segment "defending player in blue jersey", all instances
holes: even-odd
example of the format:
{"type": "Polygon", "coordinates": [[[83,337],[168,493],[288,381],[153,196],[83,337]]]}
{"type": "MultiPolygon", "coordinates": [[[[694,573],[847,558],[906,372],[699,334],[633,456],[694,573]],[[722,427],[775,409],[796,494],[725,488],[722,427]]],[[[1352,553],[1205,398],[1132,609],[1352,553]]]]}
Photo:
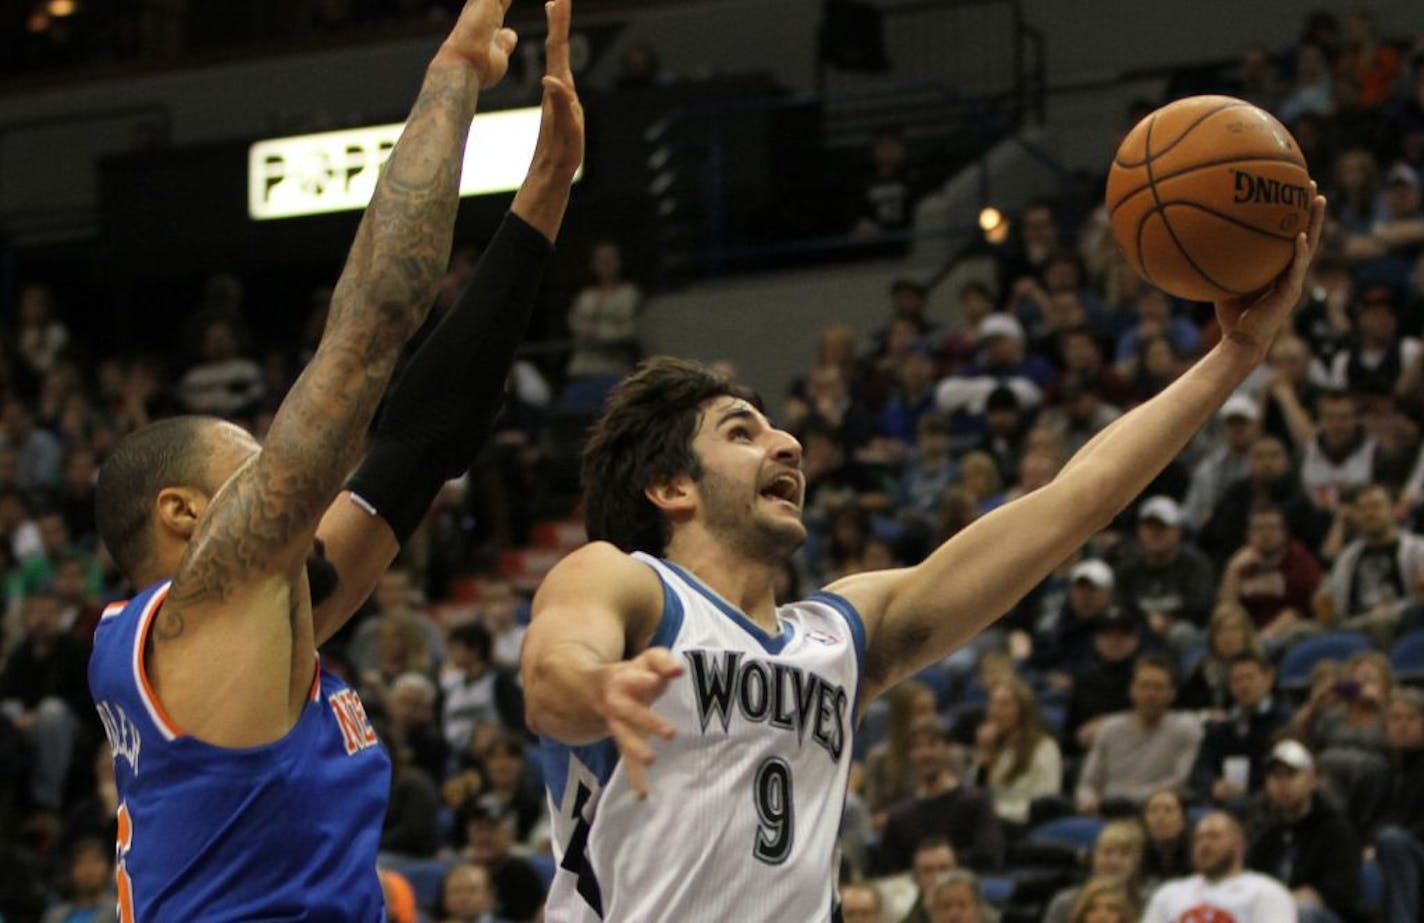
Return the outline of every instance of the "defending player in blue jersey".
{"type": "Polygon", "coordinates": [[[569,0],[549,2],[548,61],[540,132],[529,173],[467,288],[417,352],[389,398],[363,461],[348,481],[401,347],[425,318],[449,255],[465,141],[479,92],[502,78],[516,37],[501,25],[510,0],[469,0],[431,64],[407,125],[375,190],[338,284],[320,348],[283,403],[262,446],[237,427],[212,418],[182,417],[155,423],[121,440],[101,469],[96,507],[101,537],[139,594],[106,612],[96,633],[89,685],[114,752],[118,795],[118,907],[121,921],[378,921],[385,916],[375,864],[390,768],[355,692],[321,668],[316,648],[349,618],[421,518],[442,483],[468,466],[489,430],[583,151],[583,122],[567,59],[569,0]]]}

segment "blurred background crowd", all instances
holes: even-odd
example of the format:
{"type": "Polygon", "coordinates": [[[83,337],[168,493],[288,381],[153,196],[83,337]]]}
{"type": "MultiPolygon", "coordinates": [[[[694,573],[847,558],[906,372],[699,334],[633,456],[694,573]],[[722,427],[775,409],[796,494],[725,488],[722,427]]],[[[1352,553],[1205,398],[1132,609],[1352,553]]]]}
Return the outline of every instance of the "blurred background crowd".
{"type": "MultiPolygon", "coordinates": [[[[1305,17],[1292,45],[1252,44],[1230,65],[1175,73],[1166,96],[1226,91],[1275,112],[1294,132],[1330,205],[1330,225],[1293,324],[1258,371],[1143,496],[977,640],[873,705],[861,730],[843,830],[843,901],[846,921],[1137,920],[1159,886],[1198,872],[1237,875],[1243,867],[1279,882],[1306,920],[1418,920],[1424,869],[1424,691],[1424,585],[1424,47],[1411,36],[1380,37],[1368,10],[1305,17]]],[[[959,255],[984,272],[894,281],[872,334],[827,321],[813,359],[766,400],[775,419],[803,443],[810,539],[783,576],[786,601],[857,571],[912,564],[981,516],[1047,483],[1077,449],[1128,409],[1160,392],[1220,335],[1210,305],[1178,303],[1126,269],[1101,210],[1049,196],[984,221],[985,236],[959,255]]],[[[610,225],[557,256],[574,284],[561,308],[563,346],[521,359],[486,456],[447,490],[359,616],[321,654],[358,689],[396,765],[382,847],[392,920],[535,920],[553,868],[537,744],[524,727],[518,665],[531,594],[552,561],[581,542],[576,483],[578,439],[610,385],[638,361],[644,294],[610,225]]],[[[86,337],[82,305],[64,302],[59,278],[22,279],[0,335],[0,920],[110,920],[115,797],[111,760],[86,686],[87,651],[103,606],[130,594],[94,533],[94,474],[115,440],[150,420],[180,411],[224,415],[262,436],[275,407],[317,342],[330,291],[290,291],[285,302],[308,304],[301,338],[274,339],[252,315],[243,276],[211,274],[173,353],[118,352],[86,337]]],[[[184,1],[114,3],[114,25],[56,35],[53,5],[13,4],[27,23],[2,65],[16,71],[180,53],[184,1]]],[[[884,129],[870,143],[842,225],[871,259],[898,245],[929,179],[900,132],[884,129]]],[[[269,3],[288,35],[447,15],[447,3],[269,3]]],[[[435,316],[471,274],[479,247],[457,250],[435,316]]],[[[624,63],[634,81],[657,61],[649,48],[624,63]]],[[[1123,115],[1123,132],[1163,100],[1142,99],[1123,115]]]]}

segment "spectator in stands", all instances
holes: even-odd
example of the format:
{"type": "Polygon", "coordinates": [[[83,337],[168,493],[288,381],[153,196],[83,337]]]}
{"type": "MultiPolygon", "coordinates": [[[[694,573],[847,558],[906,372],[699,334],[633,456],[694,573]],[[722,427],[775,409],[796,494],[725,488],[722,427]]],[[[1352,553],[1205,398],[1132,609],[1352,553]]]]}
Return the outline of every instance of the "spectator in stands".
{"type": "Polygon", "coordinates": [[[1237,66],[1234,78],[1228,85],[1228,93],[1269,111],[1276,110],[1283,93],[1279,80],[1277,67],[1270,49],[1260,42],[1252,42],[1245,50],[1237,66]]]}
{"type": "Polygon", "coordinates": [[[1380,484],[1371,484],[1355,493],[1351,514],[1357,537],[1342,550],[1317,594],[1321,605],[1334,623],[1344,629],[1370,632],[1379,641],[1387,643],[1394,636],[1407,606],[1418,598],[1417,585],[1424,576],[1424,538],[1400,529],[1395,522],[1393,500],[1387,487],[1380,484]]]}
{"type": "Polygon", "coordinates": [[[997,248],[994,254],[998,270],[998,291],[1005,294],[1013,292],[1021,279],[1037,277],[1050,256],[1062,247],[1059,221],[1053,205],[1045,200],[1036,200],[1023,208],[1016,232],[1009,242],[997,248]]]}
{"type": "Polygon", "coordinates": [[[86,589],[96,595],[102,590],[101,570],[94,556],[75,545],[63,516],[59,512],[48,511],[40,514],[36,519],[41,545],[40,552],[30,557],[21,564],[18,574],[11,576],[15,580],[14,591],[27,594],[52,586],[57,562],[67,558],[75,558],[82,562],[86,576],[86,589]]]}
{"type": "Polygon", "coordinates": [[[485,781],[485,788],[476,797],[484,806],[500,816],[513,816],[515,823],[517,841],[527,843],[540,832],[545,813],[545,801],[542,793],[529,774],[524,740],[521,735],[505,730],[496,734],[492,742],[485,750],[481,768],[485,781]]]}
{"type": "Polygon", "coordinates": [[[1056,794],[1062,789],[1062,765],[1059,747],[1047,731],[1033,690],[1019,678],[1000,680],[990,687],[986,717],[976,733],[976,747],[971,772],[975,784],[990,791],[997,817],[1010,829],[1023,829],[1028,821],[1030,804],[1038,797],[1056,794]]]}
{"type": "Polygon", "coordinates": [[[32,377],[38,379],[52,368],[70,342],[70,334],[64,323],[55,317],[53,290],[48,285],[30,284],[21,289],[18,298],[18,328],[15,334],[15,347],[21,360],[32,377]]]}
{"type": "Polygon", "coordinates": [[[57,480],[64,450],[58,439],[46,430],[36,427],[32,413],[22,401],[13,398],[5,400],[0,415],[0,447],[11,449],[16,453],[15,485],[21,488],[33,491],[47,489],[57,480]]]}
{"type": "Polygon", "coordinates": [[[1129,402],[1134,404],[1146,401],[1164,389],[1182,373],[1187,364],[1178,347],[1164,334],[1144,337],[1128,363],[1119,369],[1129,384],[1129,402]]]}
{"type": "Polygon", "coordinates": [[[381,851],[412,857],[427,858],[434,856],[441,845],[439,818],[440,802],[435,780],[443,775],[432,776],[412,761],[412,749],[392,733],[392,725],[377,723],[377,732],[390,758],[391,770],[389,803],[383,822],[380,843],[381,851]]]}
{"type": "Polygon", "coordinates": [[[840,917],[842,923],[885,923],[879,891],[873,885],[866,883],[841,884],[839,891],[840,917]]]}
{"type": "Polygon", "coordinates": [[[883,438],[895,441],[902,446],[914,446],[917,442],[918,424],[926,415],[933,414],[935,402],[934,383],[934,363],[928,344],[923,341],[917,341],[909,346],[902,355],[896,369],[896,388],[879,414],[877,434],[883,438]]]}
{"type": "Polygon", "coordinates": [[[988,286],[979,281],[972,280],[962,284],[956,295],[962,324],[947,334],[941,348],[950,365],[950,370],[955,371],[973,362],[980,338],[979,325],[995,311],[994,297],[988,286]]]}
{"type": "Polygon", "coordinates": [[[432,780],[444,778],[450,749],[442,733],[436,712],[437,694],[436,686],[428,676],[419,672],[407,672],[396,677],[384,696],[390,745],[404,750],[406,762],[422,771],[432,780]]]}
{"type": "Polygon", "coordinates": [[[1151,629],[1180,651],[1201,640],[1214,602],[1216,581],[1211,563],[1203,553],[1183,540],[1184,513],[1177,502],[1168,496],[1158,495],[1148,499],[1137,509],[1136,552],[1117,568],[1117,597],[1120,604],[1141,614],[1151,629]]]}
{"type": "Polygon", "coordinates": [[[78,445],[67,450],[62,467],[62,477],[54,492],[54,504],[63,519],[70,537],[92,549],[96,531],[94,513],[95,486],[97,474],[97,465],[94,451],[86,446],[78,445]]]}
{"type": "Polygon", "coordinates": [[[1016,319],[1004,314],[992,314],[979,324],[979,360],[955,374],[942,380],[936,387],[936,403],[939,410],[951,416],[954,431],[973,434],[982,428],[981,420],[989,394],[1001,386],[1011,388],[1024,410],[1036,409],[1042,401],[1042,389],[1052,378],[1053,368],[1041,357],[1026,354],[1023,331],[1016,319]]]}
{"type": "Polygon", "coordinates": [[[1382,285],[1401,290],[1408,286],[1413,263],[1424,245],[1424,213],[1421,209],[1421,180],[1417,170],[1403,162],[1392,165],[1385,175],[1384,189],[1374,221],[1366,232],[1348,236],[1344,244],[1345,256],[1354,262],[1353,271],[1359,281],[1367,286],[1382,285]]]}
{"type": "Polygon", "coordinates": [[[480,610],[479,616],[491,637],[491,658],[495,665],[509,669],[517,669],[524,636],[527,632],[527,625],[519,625],[516,618],[521,600],[509,580],[494,575],[481,581],[480,610]]]}
{"type": "Polygon", "coordinates": [[[406,622],[416,627],[424,640],[424,646],[430,657],[443,662],[445,650],[440,628],[432,620],[417,614],[415,607],[416,596],[409,567],[398,563],[393,565],[380,577],[373,595],[374,610],[364,614],[348,646],[347,655],[358,670],[363,673],[376,668],[378,664],[378,648],[383,622],[406,622]]]}
{"type": "Polygon", "coordinates": [[[1248,477],[1229,486],[1199,537],[1199,544],[1217,560],[1225,562],[1248,540],[1249,513],[1260,503],[1270,503],[1282,509],[1290,533],[1312,548],[1317,547],[1327,528],[1330,514],[1317,509],[1307,497],[1282,441],[1274,436],[1263,436],[1251,446],[1248,477]]]}
{"type": "Polygon", "coordinates": [[[1087,326],[1078,326],[1063,331],[1058,338],[1058,351],[1063,364],[1063,371],[1048,395],[1048,403],[1055,404],[1060,400],[1061,388],[1071,379],[1096,392],[1106,403],[1119,408],[1127,407],[1130,399],[1130,390],[1127,383],[1105,359],[1102,342],[1097,331],[1087,326]]]}
{"type": "Polygon", "coordinates": [[[593,280],[578,293],[568,312],[568,326],[574,341],[566,372],[571,381],[582,379],[615,379],[630,370],[641,352],[636,336],[636,319],[641,308],[642,294],[638,286],[624,279],[622,254],[618,244],[606,239],[595,243],[591,249],[589,268],[593,280]]]}
{"type": "Polygon", "coordinates": [[[1248,795],[1256,794],[1264,784],[1266,759],[1278,734],[1290,723],[1290,712],[1274,695],[1275,669],[1260,652],[1248,651],[1237,656],[1230,664],[1231,709],[1224,717],[1207,723],[1192,771],[1192,791],[1221,806],[1235,806],[1248,795]]]}
{"type": "MultiPolygon", "coordinates": [[[[953,482],[957,470],[950,452],[949,428],[945,420],[936,413],[925,413],[918,419],[916,445],[909,453],[900,480],[900,506],[905,512],[926,522],[932,521],[941,498],[953,482]]],[[[994,395],[991,393],[986,415],[992,428],[996,409],[993,405],[994,395]]]]}
{"type": "Polygon", "coordinates": [[[873,826],[878,830],[883,826],[887,812],[895,804],[911,796],[915,788],[915,776],[910,757],[912,731],[920,720],[935,718],[937,705],[932,689],[922,681],[911,679],[898,684],[888,695],[888,716],[886,737],[872,746],[866,757],[864,775],[864,790],[866,807],[871,813],[873,826]]]}
{"type": "Polygon", "coordinates": [[[1187,318],[1174,313],[1169,296],[1158,288],[1148,287],[1139,293],[1134,303],[1136,322],[1119,336],[1115,354],[1118,370],[1124,379],[1132,380],[1138,374],[1142,347],[1145,341],[1159,337],[1166,337],[1177,355],[1186,357],[1195,356],[1201,346],[1200,330],[1187,318]]]}
{"type": "Polygon", "coordinates": [[[1033,626],[1033,645],[1030,663],[1034,669],[1047,673],[1050,685],[1065,689],[1071,686],[1071,672],[1075,665],[1092,656],[1098,619],[1114,607],[1113,597],[1115,578],[1112,568],[1103,560],[1089,559],[1078,562],[1070,570],[1061,608],[1046,626],[1033,626]]]}
{"type": "MultiPolygon", "coordinates": [[[[1354,334],[1354,323],[1349,310],[1355,302],[1355,282],[1348,262],[1339,254],[1323,254],[1312,267],[1304,301],[1297,309],[1294,319],[1294,332],[1283,336],[1271,350],[1266,383],[1268,392],[1279,382],[1289,383],[1300,407],[1313,411],[1318,389],[1312,379],[1324,378],[1329,364],[1337,353],[1348,346],[1354,334]],[[1294,348],[1277,350],[1283,343],[1294,348]]],[[[1295,438],[1301,428],[1295,419],[1267,416],[1268,431],[1300,443],[1308,441],[1309,435],[1295,438]],[[1291,424],[1288,431],[1284,426],[1285,422],[1291,424]]],[[[1310,430],[1309,413],[1304,413],[1305,431],[1310,430]]]]}
{"type": "Polygon", "coordinates": [[[467,804],[460,812],[468,843],[462,858],[487,868],[495,895],[495,914],[516,923],[533,920],[543,903],[544,891],[539,875],[529,862],[511,852],[515,831],[515,820],[511,815],[494,813],[477,800],[467,804]]]}
{"type": "Polygon", "coordinates": [[[1251,509],[1246,544],[1234,553],[1224,568],[1218,594],[1219,600],[1239,603],[1248,612],[1263,641],[1284,643],[1312,624],[1313,598],[1322,576],[1320,565],[1307,548],[1290,534],[1283,510],[1268,501],[1260,501],[1251,509]]]}
{"type": "Polygon", "coordinates": [[[68,807],[61,823],[54,849],[61,854],[68,852],[83,839],[92,839],[107,844],[117,842],[117,819],[118,797],[114,774],[114,763],[112,753],[106,740],[96,748],[92,764],[93,781],[88,793],[68,807]]]}
{"type": "Polygon", "coordinates": [[[183,376],[178,385],[178,396],[188,412],[234,417],[253,411],[265,394],[265,383],[261,365],[240,354],[238,333],[229,319],[213,318],[201,331],[200,359],[183,376]]]}
{"type": "Polygon", "coordinates": [[[119,923],[116,911],[118,903],[114,885],[113,847],[100,840],[88,838],[75,843],[70,851],[65,901],[49,907],[41,923],[119,923]]]}
{"type": "Polygon", "coordinates": [[[1326,391],[1318,397],[1318,424],[1314,436],[1305,444],[1300,461],[1300,480],[1310,499],[1321,509],[1333,511],[1340,505],[1343,490],[1365,486],[1373,479],[1378,444],[1359,422],[1355,398],[1346,392],[1326,391]]]}
{"type": "Polygon", "coordinates": [[[1004,858],[1004,835],[988,793],[963,782],[963,757],[952,744],[947,733],[935,719],[920,719],[911,730],[910,757],[916,781],[915,794],[891,809],[880,842],[878,868],[882,874],[891,874],[911,869],[915,846],[931,834],[947,835],[954,845],[958,861],[964,866],[989,871],[999,868],[1004,858]]]}
{"type": "Polygon", "coordinates": [[[1273,876],[1289,887],[1302,923],[1328,923],[1355,918],[1360,894],[1360,841],[1346,816],[1333,800],[1319,790],[1314,758],[1309,750],[1298,741],[1287,739],[1276,744],[1267,760],[1266,796],[1258,822],[1250,833],[1245,863],[1249,868],[1273,876]]]}
{"type": "Polygon", "coordinates": [[[1398,50],[1379,40],[1374,14],[1366,7],[1358,7],[1346,16],[1343,25],[1343,51],[1336,63],[1336,74],[1352,76],[1359,82],[1360,103],[1367,108],[1379,107],[1391,98],[1402,65],[1398,50]]]}
{"type": "Polygon", "coordinates": [[[1122,415],[1117,407],[1105,401],[1092,380],[1075,376],[1065,376],[1058,381],[1053,396],[1057,403],[1040,415],[1038,425],[1054,433],[1062,442],[1065,452],[1071,456],[1122,415]]]}
{"type": "Polygon", "coordinates": [[[958,868],[948,873],[933,885],[928,903],[930,923],[988,923],[986,914],[981,902],[979,882],[974,873],[966,869],[958,868]]]}
{"type": "Polygon", "coordinates": [[[26,598],[24,606],[26,634],[6,660],[0,675],[0,707],[28,741],[31,755],[29,798],[34,810],[57,821],[57,815],[63,808],[63,792],[83,720],[93,714],[88,688],[88,650],[80,641],[60,631],[58,599],[49,590],[37,590],[26,598]]]}
{"type": "Polygon", "coordinates": [[[1313,694],[1310,701],[1298,711],[1293,721],[1293,732],[1302,736],[1315,753],[1318,772],[1364,830],[1372,823],[1380,808],[1388,773],[1385,733],[1394,678],[1387,658],[1379,651],[1363,651],[1349,658],[1340,674],[1323,695],[1313,694]]]}
{"type": "Polygon", "coordinates": [[[1136,923],[1140,919],[1141,902],[1129,889],[1111,878],[1092,878],[1081,887],[1068,919],[1068,923],[1136,923]]]}
{"type": "Polygon", "coordinates": [[[1171,711],[1176,689],[1176,674],[1170,661],[1158,654],[1144,654],[1136,659],[1129,693],[1132,707],[1128,713],[1105,717],[1081,769],[1075,798],[1079,812],[1092,814],[1121,802],[1132,802],[1134,813],[1152,792],[1164,786],[1183,786],[1187,781],[1202,735],[1202,723],[1193,715],[1171,711]]]}
{"type": "Polygon", "coordinates": [[[814,415],[799,428],[798,435],[803,445],[802,468],[806,478],[805,507],[812,517],[823,516],[831,509],[851,499],[868,508],[883,509],[889,505],[890,499],[882,484],[865,465],[860,464],[848,451],[831,425],[814,415]]]}
{"type": "Polygon", "coordinates": [[[1303,43],[1296,49],[1295,62],[1296,69],[1293,83],[1276,109],[1276,115],[1288,126],[1293,126],[1302,115],[1328,116],[1331,108],[1333,89],[1329,62],[1322,48],[1314,43],[1303,43]]]}
{"type": "Polygon", "coordinates": [[[1231,663],[1239,656],[1249,653],[1261,653],[1263,649],[1248,612],[1236,602],[1223,601],[1216,606],[1208,625],[1205,652],[1193,665],[1181,685],[1177,699],[1178,707],[1224,713],[1231,705],[1229,685],[1231,663]]]}
{"type": "Polygon", "coordinates": [[[1417,363],[1421,355],[1421,343],[1415,336],[1400,336],[1396,293],[1383,286],[1375,286],[1364,291],[1355,307],[1354,327],[1357,334],[1348,348],[1336,353],[1328,367],[1327,385],[1331,388],[1369,395],[1393,395],[1406,369],[1417,363]]]}
{"type": "Polygon", "coordinates": [[[1385,806],[1373,839],[1383,884],[1383,908],[1385,923],[1414,923],[1424,896],[1424,876],[1424,693],[1415,688],[1398,688],[1391,698],[1387,735],[1391,759],[1391,778],[1385,806]]]}
{"type": "Polygon", "coordinates": [[[870,237],[909,230],[913,223],[915,203],[921,194],[920,181],[910,157],[903,133],[897,128],[884,128],[877,131],[871,141],[868,163],[857,185],[852,233],[860,237],[870,237]]]}
{"type": "Polygon", "coordinates": [[[12,561],[22,562],[44,552],[38,526],[31,517],[30,505],[24,494],[14,485],[0,486],[0,539],[6,543],[12,561]]]}
{"type": "Polygon", "coordinates": [[[915,847],[912,869],[912,875],[916,890],[916,899],[907,913],[897,923],[929,923],[929,914],[926,904],[935,882],[958,867],[953,845],[947,837],[937,834],[923,838],[915,847]]]}
{"type": "Polygon", "coordinates": [[[1174,788],[1163,788],[1151,794],[1143,806],[1141,818],[1146,834],[1143,852],[1142,877],[1145,888],[1152,889],[1165,880],[1189,875],[1192,870],[1191,834],[1185,805],[1180,792],[1174,788]]]}
{"type": "MultiPolygon", "coordinates": [[[[1141,874],[1144,842],[1143,830],[1135,820],[1115,820],[1104,825],[1097,837],[1091,857],[1091,874],[1094,879],[1110,881],[1122,887],[1138,901],[1144,896],[1141,874]]],[[[1050,900],[1043,917],[1043,923],[1068,923],[1084,887],[1076,886],[1061,890],[1050,900]]]]}
{"type": "Polygon", "coordinates": [[[1253,398],[1238,394],[1227,400],[1216,416],[1221,425],[1212,448],[1193,468],[1190,486],[1182,505],[1185,522],[1194,532],[1205,525],[1230,485],[1248,476],[1250,468],[1250,449],[1260,434],[1260,408],[1253,398]]]}
{"type": "Polygon", "coordinates": [[[1065,716],[1064,738],[1065,749],[1075,753],[1085,752],[1092,747],[1104,716],[1130,708],[1129,688],[1132,681],[1135,660],[1142,648],[1141,625],[1138,616],[1113,606],[1097,617],[1092,638],[1092,656],[1078,663],[1072,673],[1071,692],[1065,716]]]}
{"type": "Polygon", "coordinates": [[[453,752],[464,753],[476,725],[487,722],[496,723],[510,730],[522,732],[524,705],[516,674],[493,663],[491,657],[492,642],[488,630],[476,621],[455,627],[451,632],[449,663],[441,678],[443,697],[442,723],[447,741],[453,752]]]}
{"type": "Polygon", "coordinates": [[[1144,923],[1194,923],[1198,920],[1230,920],[1234,923],[1275,923],[1294,919],[1296,914],[1291,895],[1277,880],[1244,868],[1245,838],[1239,822],[1227,812],[1215,811],[1202,818],[1193,836],[1192,863],[1196,874],[1164,883],[1154,894],[1142,919],[1144,923]]]}
{"type": "Polygon", "coordinates": [[[67,555],[56,559],[53,579],[50,586],[60,605],[59,622],[62,630],[72,635],[88,647],[101,616],[98,598],[90,589],[89,574],[85,560],[73,555],[67,555]]]}
{"type": "Polygon", "coordinates": [[[461,861],[450,866],[442,880],[439,912],[438,917],[441,923],[502,923],[493,915],[495,896],[488,869],[479,864],[461,861]]]}

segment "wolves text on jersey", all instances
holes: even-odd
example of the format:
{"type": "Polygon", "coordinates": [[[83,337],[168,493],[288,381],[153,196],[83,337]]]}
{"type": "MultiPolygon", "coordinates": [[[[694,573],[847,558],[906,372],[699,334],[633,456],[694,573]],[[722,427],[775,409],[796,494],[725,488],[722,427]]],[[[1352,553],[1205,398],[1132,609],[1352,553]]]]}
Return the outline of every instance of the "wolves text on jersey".
{"type": "Polygon", "coordinates": [[[138,728],[128,717],[123,708],[116,704],[102,699],[95,704],[115,761],[121,756],[128,761],[135,777],[138,773],[138,763],[141,746],[141,737],[138,728]]]}
{"type": "Polygon", "coordinates": [[[689,664],[703,735],[715,715],[724,731],[728,730],[733,710],[739,711],[746,720],[796,732],[798,744],[804,743],[805,733],[810,730],[812,739],[838,763],[846,740],[846,719],[849,699],[845,689],[799,667],[779,662],[767,662],[745,657],[743,652],[694,649],[681,652],[689,664]]]}

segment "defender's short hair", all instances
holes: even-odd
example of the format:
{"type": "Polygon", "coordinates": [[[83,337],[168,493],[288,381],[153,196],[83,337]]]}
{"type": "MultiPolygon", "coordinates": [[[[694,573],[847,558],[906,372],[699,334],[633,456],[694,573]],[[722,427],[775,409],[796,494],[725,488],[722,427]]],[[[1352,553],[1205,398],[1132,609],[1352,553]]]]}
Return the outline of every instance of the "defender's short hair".
{"type": "Polygon", "coordinates": [[[95,502],[97,527],[101,539],[116,563],[130,577],[152,552],[149,523],[158,493],[165,487],[184,486],[205,487],[207,450],[202,437],[204,431],[219,421],[215,418],[188,414],[156,421],[121,439],[100,468],[97,481],[95,502]]]}

